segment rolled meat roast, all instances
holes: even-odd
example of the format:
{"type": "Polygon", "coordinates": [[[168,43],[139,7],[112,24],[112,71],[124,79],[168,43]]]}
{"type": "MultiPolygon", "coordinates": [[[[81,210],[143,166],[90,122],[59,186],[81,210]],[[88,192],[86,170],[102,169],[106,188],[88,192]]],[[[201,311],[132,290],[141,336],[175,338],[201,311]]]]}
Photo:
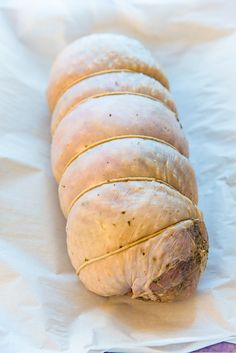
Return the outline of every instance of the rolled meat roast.
{"type": "Polygon", "coordinates": [[[55,178],[59,185],[59,196],[61,208],[67,220],[66,226],[68,251],[72,263],[80,279],[88,289],[102,296],[107,296],[131,294],[133,298],[140,298],[161,301],[171,301],[189,297],[195,290],[200,276],[206,265],[208,249],[208,237],[202,214],[197,206],[198,196],[195,174],[188,159],[188,145],[179,120],[175,104],[170,94],[168,80],[153,56],[136,40],[117,34],[94,34],[82,38],[69,45],[59,56],[53,65],[48,88],[48,102],[52,115],[52,167],[55,178]]]}

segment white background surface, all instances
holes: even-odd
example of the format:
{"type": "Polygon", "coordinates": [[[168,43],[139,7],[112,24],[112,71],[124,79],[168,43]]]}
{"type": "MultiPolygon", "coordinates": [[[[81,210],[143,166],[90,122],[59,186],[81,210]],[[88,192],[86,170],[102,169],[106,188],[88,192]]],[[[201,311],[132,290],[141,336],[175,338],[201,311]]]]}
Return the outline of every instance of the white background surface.
{"type": "Polygon", "coordinates": [[[168,352],[182,353],[224,340],[230,340],[236,343],[236,182],[236,1],[230,1],[129,1],[64,1],[60,0],[22,1],[0,1],[0,170],[0,205],[1,209],[0,268],[0,353],[51,353],[55,352],[76,353],[85,353],[91,350],[98,352],[105,350],[141,353],[168,352]],[[130,35],[139,39],[155,53],[168,75],[186,135],[190,142],[191,160],[197,173],[200,195],[200,205],[204,213],[210,237],[210,254],[207,269],[201,280],[197,295],[186,302],[168,304],[148,303],[122,298],[104,299],[90,293],[80,284],[74,273],[66,252],[65,222],[58,206],[57,191],[50,169],[50,120],[45,97],[49,69],[56,55],[66,44],[83,35],[102,31],[117,32],[130,35]]]}

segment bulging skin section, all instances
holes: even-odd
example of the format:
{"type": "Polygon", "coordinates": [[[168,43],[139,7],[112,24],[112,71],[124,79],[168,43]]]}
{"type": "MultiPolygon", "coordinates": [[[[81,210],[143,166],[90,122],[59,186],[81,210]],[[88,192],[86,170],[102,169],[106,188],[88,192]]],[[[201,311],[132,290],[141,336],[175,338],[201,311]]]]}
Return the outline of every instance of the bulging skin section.
{"type": "Polygon", "coordinates": [[[113,179],[132,177],[144,177],[155,178],[167,183],[184,195],[191,199],[196,205],[197,201],[197,186],[194,172],[188,160],[175,149],[163,142],[143,137],[137,137],[126,137],[105,142],[93,147],[82,154],[77,158],[67,167],[59,185],[59,194],[60,204],[64,214],[67,217],[72,202],[81,192],[98,184],[113,179]]]}
{"type": "Polygon", "coordinates": [[[199,220],[185,220],[165,229],[155,237],[140,244],[131,247],[127,250],[90,264],[82,269],[80,273],[80,278],[87,288],[96,293],[103,296],[121,295],[128,294],[135,298],[164,302],[176,300],[181,300],[189,297],[195,292],[199,278],[206,265],[208,250],[208,238],[206,229],[203,222],[199,220]]]}
{"type": "Polygon", "coordinates": [[[128,181],[111,184],[105,184],[94,189],[85,194],[75,203],[70,212],[67,223],[67,240],[68,250],[72,263],[86,287],[95,293],[106,296],[115,295],[121,295],[132,291],[134,297],[141,297],[145,299],[159,300],[163,293],[159,290],[161,285],[166,294],[162,298],[174,298],[180,290],[180,284],[188,276],[191,283],[187,289],[181,289],[184,293],[190,292],[190,287],[195,288],[202,264],[196,269],[195,260],[197,248],[197,238],[193,241],[191,236],[192,232],[186,230],[193,223],[192,219],[202,221],[202,215],[198,208],[188,199],[172,188],[154,181],[128,181]],[[166,272],[176,270],[175,281],[168,281],[166,272]],[[135,245],[132,244],[150,235],[154,235],[150,239],[135,245]],[[197,275],[190,280],[190,272],[189,267],[193,268],[197,275]],[[105,255],[105,258],[94,262],[90,261],[105,255]],[[162,278],[159,286],[157,279],[162,278]],[[178,287],[174,293],[173,287],[178,287]],[[158,231],[162,232],[155,236],[158,231]],[[112,254],[118,250],[120,252],[112,254]],[[82,266],[88,262],[87,266],[82,266]]]}
{"type": "Polygon", "coordinates": [[[162,84],[153,78],[144,74],[135,72],[116,71],[107,73],[95,75],[83,80],[72,86],[67,90],[66,90],[57,103],[52,115],[51,128],[53,134],[61,120],[65,117],[67,113],[73,109],[84,100],[92,96],[100,94],[105,94],[119,92],[127,92],[148,95],[163,102],[164,105],[177,114],[176,106],[170,93],[162,84]]]}
{"type": "Polygon", "coordinates": [[[59,55],[52,68],[48,88],[48,106],[52,112],[58,100],[63,93],[67,89],[76,82],[86,76],[103,71],[117,69],[124,69],[142,73],[154,78],[168,88],[169,84],[167,79],[151,53],[136,40],[117,34],[94,34],[81,38],[70,45],[59,55]]]}
{"type": "Polygon", "coordinates": [[[183,155],[188,156],[188,144],[179,123],[176,119],[175,114],[167,108],[160,102],[140,96],[129,94],[121,94],[89,99],[78,106],[63,119],[57,129],[53,137],[52,144],[52,167],[55,178],[59,182],[68,162],[76,155],[92,144],[108,138],[125,135],[142,135],[149,136],[163,140],[172,145],[183,155]]]}

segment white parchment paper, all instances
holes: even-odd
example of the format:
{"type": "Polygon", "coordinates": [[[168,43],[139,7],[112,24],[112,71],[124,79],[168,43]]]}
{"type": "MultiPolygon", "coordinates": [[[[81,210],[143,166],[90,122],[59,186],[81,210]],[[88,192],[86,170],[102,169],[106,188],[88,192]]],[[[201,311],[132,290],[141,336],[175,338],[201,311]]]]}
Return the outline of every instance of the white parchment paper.
{"type": "Polygon", "coordinates": [[[236,342],[236,130],[236,1],[171,0],[143,1],[82,1],[59,0],[21,1],[0,0],[0,205],[1,209],[0,268],[0,353],[51,353],[55,352],[78,353],[110,351],[140,353],[169,352],[182,353],[224,340],[236,342]],[[191,160],[197,174],[200,194],[200,205],[204,213],[210,237],[210,254],[207,269],[200,283],[197,295],[188,301],[169,304],[147,303],[126,298],[101,298],[88,292],[78,281],[68,258],[66,249],[65,222],[58,206],[57,189],[50,170],[50,119],[46,103],[45,94],[50,65],[61,49],[73,40],[83,35],[103,31],[124,33],[139,39],[155,53],[168,75],[186,135],[190,143],[191,160]]]}

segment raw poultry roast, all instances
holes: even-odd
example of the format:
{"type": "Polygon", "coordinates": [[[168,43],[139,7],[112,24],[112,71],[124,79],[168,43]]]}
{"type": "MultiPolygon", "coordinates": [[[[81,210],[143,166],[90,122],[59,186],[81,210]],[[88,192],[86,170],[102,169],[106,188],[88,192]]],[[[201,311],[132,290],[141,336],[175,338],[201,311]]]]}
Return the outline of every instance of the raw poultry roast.
{"type": "Polygon", "coordinates": [[[53,65],[48,88],[48,101],[52,116],[52,167],[55,178],[59,184],[59,196],[61,208],[67,220],[67,242],[70,259],[80,279],[89,290],[103,296],[131,294],[133,298],[140,298],[161,301],[168,301],[186,298],[195,291],[200,275],[206,266],[208,247],[208,238],[202,214],[197,205],[198,199],[196,179],[188,158],[188,145],[179,120],[175,104],[170,94],[168,80],[152,55],[136,40],[117,34],[94,34],[82,38],[69,45],[59,56],[53,65]]]}

